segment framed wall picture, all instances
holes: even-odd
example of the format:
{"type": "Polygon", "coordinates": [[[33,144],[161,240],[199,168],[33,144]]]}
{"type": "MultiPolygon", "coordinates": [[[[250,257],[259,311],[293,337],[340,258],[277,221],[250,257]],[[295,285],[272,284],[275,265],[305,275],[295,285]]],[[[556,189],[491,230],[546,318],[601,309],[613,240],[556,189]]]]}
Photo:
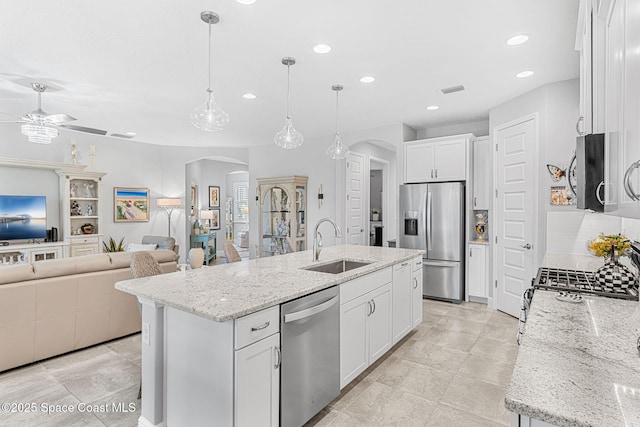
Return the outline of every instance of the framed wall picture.
{"type": "Polygon", "coordinates": [[[215,230],[220,230],[220,209],[210,209],[213,213],[213,219],[211,219],[211,224],[210,229],[215,230]]]}
{"type": "Polygon", "coordinates": [[[220,206],[220,187],[218,186],[209,186],[209,207],[212,208],[219,208],[220,206]]]}
{"type": "Polygon", "coordinates": [[[114,187],[114,222],[149,222],[149,206],[150,192],[148,188],[134,188],[114,187]]]}

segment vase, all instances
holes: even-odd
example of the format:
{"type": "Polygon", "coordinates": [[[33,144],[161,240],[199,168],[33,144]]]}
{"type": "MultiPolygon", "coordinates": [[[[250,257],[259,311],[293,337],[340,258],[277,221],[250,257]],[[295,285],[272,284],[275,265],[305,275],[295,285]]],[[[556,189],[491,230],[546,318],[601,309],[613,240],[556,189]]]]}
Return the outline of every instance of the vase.
{"type": "Polygon", "coordinates": [[[599,283],[603,286],[612,289],[616,289],[625,290],[635,285],[636,281],[636,277],[627,267],[620,263],[615,255],[605,261],[605,265],[599,268],[596,273],[596,277],[599,283]]]}

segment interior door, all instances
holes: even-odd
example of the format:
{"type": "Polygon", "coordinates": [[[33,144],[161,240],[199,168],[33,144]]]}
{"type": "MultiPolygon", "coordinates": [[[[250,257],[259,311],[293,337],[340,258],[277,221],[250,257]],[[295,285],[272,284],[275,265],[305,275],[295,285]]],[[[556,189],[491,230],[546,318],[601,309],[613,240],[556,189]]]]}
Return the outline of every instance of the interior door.
{"type": "Polygon", "coordinates": [[[498,241],[496,247],[497,277],[497,309],[516,317],[519,315],[522,292],[530,286],[531,279],[535,276],[533,261],[534,257],[533,245],[536,213],[534,186],[534,161],[532,160],[537,144],[536,136],[537,120],[536,116],[530,116],[495,128],[494,133],[497,146],[497,187],[498,192],[495,227],[498,241]]]}
{"type": "Polygon", "coordinates": [[[364,174],[365,160],[364,155],[355,152],[351,152],[347,157],[346,166],[346,196],[347,236],[347,243],[357,245],[366,244],[364,240],[365,234],[364,189],[364,174]]]}

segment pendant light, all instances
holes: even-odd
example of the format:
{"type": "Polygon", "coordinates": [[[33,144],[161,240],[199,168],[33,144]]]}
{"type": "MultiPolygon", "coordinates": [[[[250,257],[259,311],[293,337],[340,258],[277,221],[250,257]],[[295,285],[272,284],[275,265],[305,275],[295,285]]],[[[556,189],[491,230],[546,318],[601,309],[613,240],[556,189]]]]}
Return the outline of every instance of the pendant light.
{"type": "Polygon", "coordinates": [[[210,11],[203,11],[201,14],[201,20],[209,25],[209,76],[206,102],[192,111],[190,115],[191,123],[196,127],[202,130],[211,132],[221,130],[226,127],[229,121],[229,117],[227,113],[218,106],[215,100],[211,86],[211,25],[219,22],[219,15],[210,11]]]}
{"type": "Polygon", "coordinates": [[[326,153],[331,159],[338,160],[345,159],[348,154],[349,154],[349,150],[341,142],[341,137],[340,135],[338,118],[339,116],[339,92],[343,90],[343,85],[333,85],[332,89],[336,94],[336,131],[335,136],[334,143],[327,148],[326,153]]]}
{"type": "Polygon", "coordinates": [[[284,128],[274,136],[274,143],[280,147],[287,149],[294,149],[302,145],[304,141],[303,135],[294,128],[291,120],[290,107],[290,66],[295,65],[295,58],[289,57],[284,57],[282,60],[282,64],[287,66],[287,115],[284,128]]]}

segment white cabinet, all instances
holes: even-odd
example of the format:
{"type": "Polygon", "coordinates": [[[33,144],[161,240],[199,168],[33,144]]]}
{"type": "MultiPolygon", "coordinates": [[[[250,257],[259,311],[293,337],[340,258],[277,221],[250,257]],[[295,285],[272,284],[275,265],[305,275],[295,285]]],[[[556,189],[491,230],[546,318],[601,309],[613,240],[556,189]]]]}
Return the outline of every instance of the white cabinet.
{"type": "Polygon", "coordinates": [[[458,136],[419,140],[404,143],[404,183],[411,183],[456,181],[466,181],[467,159],[467,147],[472,135],[460,135],[458,136]]]}
{"type": "Polygon", "coordinates": [[[411,311],[413,294],[412,272],[412,266],[409,260],[393,266],[393,319],[392,323],[393,337],[393,344],[397,343],[403,337],[413,328],[412,309],[411,311]]]}
{"type": "Polygon", "coordinates": [[[478,137],[473,144],[473,181],[472,185],[473,191],[472,208],[475,210],[490,210],[491,206],[492,168],[492,160],[490,142],[489,137],[478,137]]]}
{"type": "Polygon", "coordinates": [[[102,226],[103,214],[102,187],[102,177],[106,174],[97,172],[71,172],[63,170],[56,170],[60,178],[61,216],[61,239],[70,243],[69,256],[75,256],[102,253],[102,226]]]}
{"type": "Polygon", "coordinates": [[[580,116],[576,125],[576,130],[578,134],[604,133],[605,109],[605,59],[606,41],[605,37],[606,17],[606,12],[601,5],[601,0],[581,0],[576,37],[575,49],[580,52],[580,101],[579,106],[580,116]]]}
{"type": "Polygon", "coordinates": [[[392,344],[392,268],[390,267],[341,284],[340,288],[340,383],[341,389],[355,378],[390,348],[392,344]]]}
{"type": "Polygon", "coordinates": [[[47,260],[63,258],[65,255],[65,250],[68,245],[66,242],[45,242],[38,244],[18,244],[6,246],[2,246],[0,250],[0,266],[42,261],[47,260]]]}
{"type": "Polygon", "coordinates": [[[605,29],[606,35],[606,99],[605,198],[605,212],[627,217],[640,218],[640,139],[640,64],[640,57],[637,53],[640,49],[640,26],[636,23],[640,22],[640,0],[611,0],[605,29]]]}
{"type": "Polygon", "coordinates": [[[280,382],[278,365],[279,359],[280,333],[277,333],[268,337],[235,352],[235,427],[265,425],[265,420],[271,420],[271,426],[279,426],[279,398],[280,382]]]}
{"type": "MultiPolygon", "coordinates": [[[[166,407],[166,425],[179,425],[278,426],[279,422],[280,346],[279,305],[240,318],[223,322],[217,322],[169,307],[165,307],[165,340],[164,351],[166,407]]],[[[152,333],[155,325],[151,324],[152,333]]]]}
{"type": "Polygon", "coordinates": [[[469,244],[468,257],[468,293],[470,297],[487,298],[488,274],[488,263],[487,250],[488,246],[485,244],[469,244]]]}
{"type": "Polygon", "coordinates": [[[422,307],[423,297],[423,276],[422,257],[417,257],[410,261],[412,266],[411,282],[412,300],[412,327],[415,328],[423,321],[423,311],[422,307]]]}

